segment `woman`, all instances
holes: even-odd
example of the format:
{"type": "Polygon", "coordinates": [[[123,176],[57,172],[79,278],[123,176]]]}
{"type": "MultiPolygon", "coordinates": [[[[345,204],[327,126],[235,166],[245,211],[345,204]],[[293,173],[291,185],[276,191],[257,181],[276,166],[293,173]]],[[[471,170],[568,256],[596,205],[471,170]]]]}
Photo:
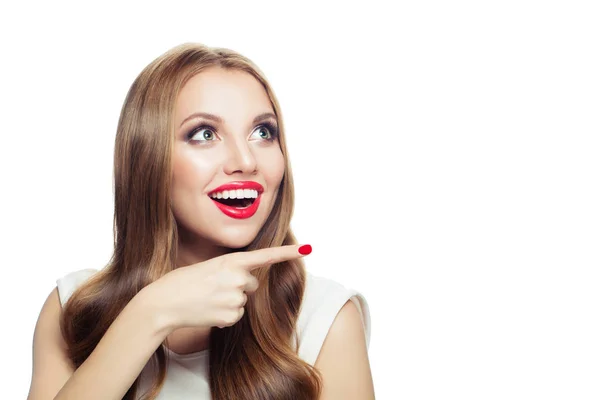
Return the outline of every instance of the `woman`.
{"type": "Polygon", "coordinates": [[[29,399],[189,399],[374,399],[367,349],[370,335],[369,309],[363,295],[332,280],[313,276],[306,271],[301,258],[312,251],[310,245],[299,246],[290,228],[293,205],[293,183],[279,104],[264,75],[250,60],[230,50],[187,43],[171,49],[148,65],[131,85],[120,114],[115,145],[115,250],[109,265],[99,270],[84,268],[60,278],[41,311],[34,335],[34,367],[29,399]]]}

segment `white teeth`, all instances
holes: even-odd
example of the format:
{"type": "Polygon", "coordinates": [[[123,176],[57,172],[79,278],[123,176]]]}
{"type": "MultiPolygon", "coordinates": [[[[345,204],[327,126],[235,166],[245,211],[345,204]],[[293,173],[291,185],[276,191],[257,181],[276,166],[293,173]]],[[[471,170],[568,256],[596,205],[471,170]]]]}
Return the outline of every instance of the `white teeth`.
{"type": "Polygon", "coordinates": [[[227,199],[250,198],[258,198],[258,191],[253,189],[237,189],[235,190],[224,190],[224,191],[211,194],[210,197],[220,199],[227,199]]]}

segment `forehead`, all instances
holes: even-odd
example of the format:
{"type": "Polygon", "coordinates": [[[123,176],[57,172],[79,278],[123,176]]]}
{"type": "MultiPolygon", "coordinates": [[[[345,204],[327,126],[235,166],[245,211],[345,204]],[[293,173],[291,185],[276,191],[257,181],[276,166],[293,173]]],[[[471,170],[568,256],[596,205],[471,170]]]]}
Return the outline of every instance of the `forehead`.
{"type": "Polygon", "coordinates": [[[215,67],[206,70],[193,76],[182,88],[177,98],[175,110],[175,122],[179,123],[192,113],[201,111],[216,114],[223,117],[225,121],[232,119],[252,119],[258,114],[269,111],[273,112],[272,106],[264,88],[259,81],[247,72],[236,70],[227,70],[215,67]]]}

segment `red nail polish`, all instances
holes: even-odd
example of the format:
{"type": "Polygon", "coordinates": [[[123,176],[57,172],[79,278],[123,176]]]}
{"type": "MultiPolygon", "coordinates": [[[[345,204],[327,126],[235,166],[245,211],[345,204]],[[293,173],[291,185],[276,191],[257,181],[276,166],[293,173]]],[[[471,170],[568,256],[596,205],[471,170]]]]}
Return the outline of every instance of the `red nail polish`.
{"type": "Polygon", "coordinates": [[[307,255],[311,253],[312,252],[312,248],[311,245],[307,244],[302,246],[298,249],[298,250],[300,254],[305,255],[307,255]]]}

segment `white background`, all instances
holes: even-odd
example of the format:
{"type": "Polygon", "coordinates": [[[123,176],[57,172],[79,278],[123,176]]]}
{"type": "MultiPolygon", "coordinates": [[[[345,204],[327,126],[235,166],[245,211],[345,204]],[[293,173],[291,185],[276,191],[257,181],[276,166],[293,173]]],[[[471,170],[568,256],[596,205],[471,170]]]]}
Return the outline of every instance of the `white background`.
{"type": "Polygon", "coordinates": [[[335,279],[362,292],[370,304],[372,323],[370,357],[377,399],[598,399],[600,395],[599,251],[600,227],[600,113],[600,14],[591,1],[477,1],[340,4],[200,2],[123,3],[116,5],[53,2],[4,3],[0,8],[2,140],[1,144],[2,282],[1,292],[2,398],[25,398],[31,378],[32,337],[39,310],[58,278],[73,270],[104,267],[112,251],[112,158],[117,121],[126,92],[138,73],[152,60],[175,45],[189,41],[233,49],[251,58],[266,73],[282,106],[297,193],[293,229],[300,241],[313,244],[313,253],[305,259],[310,272],[335,279]]]}

